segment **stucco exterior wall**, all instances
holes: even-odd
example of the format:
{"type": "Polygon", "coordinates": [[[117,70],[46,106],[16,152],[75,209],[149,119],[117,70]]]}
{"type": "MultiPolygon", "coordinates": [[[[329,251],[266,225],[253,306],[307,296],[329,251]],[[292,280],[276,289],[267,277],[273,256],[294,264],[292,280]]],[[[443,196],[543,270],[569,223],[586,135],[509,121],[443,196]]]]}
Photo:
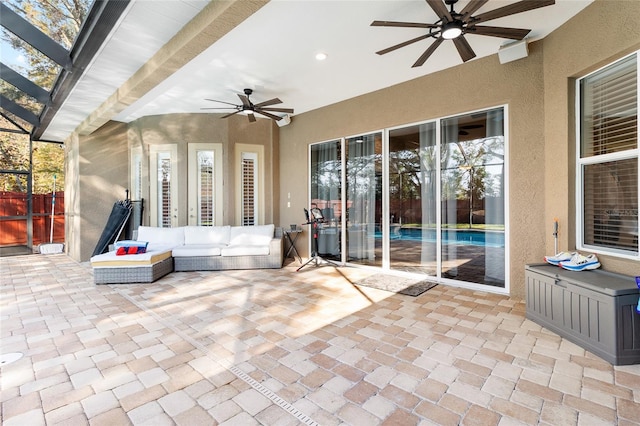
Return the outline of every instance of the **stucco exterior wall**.
{"type": "MultiPolygon", "coordinates": [[[[555,217],[559,219],[559,246],[561,250],[576,250],[576,219],[577,209],[575,201],[576,175],[575,165],[576,153],[575,96],[575,82],[579,78],[619,59],[640,48],[640,27],[637,22],[640,15],[640,1],[626,1],[596,0],[595,2],[544,40],[544,63],[545,179],[545,252],[553,252],[552,223],[555,217]]],[[[603,269],[637,276],[640,272],[640,262],[598,255],[603,269]]]]}
{"type": "Polygon", "coordinates": [[[108,123],[89,136],[74,136],[67,144],[67,157],[65,191],[65,202],[69,201],[66,214],[69,220],[66,226],[66,239],[67,251],[72,258],[79,261],[86,261],[90,258],[101,235],[115,202],[125,198],[128,185],[128,150],[126,125],[119,123],[108,123]]]}
{"type": "MultiPolygon", "coordinates": [[[[640,14],[640,2],[596,0],[593,4],[542,41],[530,43],[528,58],[500,65],[497,55],[469,62],[463,65],[294,117],[291,125],[281,129],[281,159],[289,174],[300,177],[292,180],[283,174],[281,181],[281,223],[298,223],[308,199],[308,144],[381,129],[485,108],[502,104],[508,104],[509,134],[509,187],[510,257],[508,274],[511,281],[510,293],[515,296],[524,297],[524,264],[540,262],[545,254],[553,252],[552,224],[555,217],[560,220],[560,250],[575,249],[575,156],[574,79],[640,48],[640,36],[637,18],[640,14]],[[602,25],[602,21],[619,23],[615,25],[602,25]]],[[[636,275],[640,269],[638,262],[602,256],[602,264],[607,270],[636,275]]],[[[300,252],[308,255],[308,244],[302,242],[300,252]]]]}
{"type": "MultiPolygon", "coordinates": [[[[264,223],[268,224],[273,223],[278,225],[279,211],[279,171],[280,167],[279,154],[279,127],[271,120],[259,119],[255,122],[251,122],[243,115],[230,116],[229,139],[229,159],[236,159],[236,144],[260,145],[264,147],[263,179],[257,185],[262,186],[261,190],[262,196],[259,202],[264,209],[264,223]]],[[[235,223],[236,209],[239,201],[234,197],[240,195],[240,188],[236,188],[236,166],[225,171],[232,174],[226,176],[226,181],[229,182],[227,193],[230,203],[225,205],[228,210],[229,223],[235,223]]]]}
{"type": "MultiPolygon", "coordinates": [[[[129,124],[129,142],[131,147],[142,147],[144,163],[142,168],[146,172],[142,179],[149,180],[148,170],[149,148],[152,145],[173,144],[177,145],[177,175],[178,179],[177,202],[179,226],[187,225],[188,215],[187,209],[188,187],[187,165],[188,159],[188,143],[223,143],[223,164],[229,164],[228,147],[227,143],[228,135],[228,122],[208,114],[173,114],[168,115],[143,117],[129,124]]],[[[149,225],[149,184],[144,185],[143,199],[147,200],[144,215],[144,223],[149,225]]],[[[225,206],[228,200],[228,181],[225,174],[224,184],[225,198],[225,206]]],[[[223,222],[227,223],[228,217],[225,210],[223,222]]]]}
{"type": "MultiPolygon", "coordinates": [[[[180,186],[178,192],[181,215],[186,225],[187,185],[187,143],[223,142],[224,172],[224,223],[235,224],[237,196],[235,158],[235,144],[255,144],[264,146],[265,222],[283,226],[304,221],[303,209],[308,203],[308,144],[505,105],[508,113],[508,216],[510,251],[508,270],[511,295],[524,297],[524,264],[541,261],[544,255],[553,251],[552,223],[554,218],[560,219],[560,250],[572,250],[576,245],[574,79],[640,48],[640,28],[637,24],[640,2],[623,0],[597,0],[545,39],[529,44],[529,57],[502,65],[496,55],[471,61],[465,64],[293,117],[290,125],[280,128],[265,119],[251,124],[241,115],[222,120],[211,114],[178,114],[141,118],[129,124],[108,123],[89,136],[74,136],[68,141],[67,206],[67,249],[73,258],[84,261],[90,256],[114,201],[123,197],[129,181],[129,148],[141,145],[147,159],[149,145],[177,143],[180,186]]],[[[636,275],[640,269],[639,262],[601,256],[603,267],[608,270],[636,275]]],[[[308,255],[308,233],[304,233],[297,245],[302,256],[308,255]]],[[[147,184],[145,198],[149,198],[147,184]]]]}
{"type": "Polygon", "coordinates": [[[219,143],[223,145],[223,224],[236,225],[235,208],[236,200],[239,195],[235,182],[237,165],[234,161],[234,148],[236,144],[261,145],[264,150],[264,173],[262,197],[264,201],[264,223],[273,223],[278,216],[278,204],[271,201],[279,198],[278,128],[271,120],[261,119],[251,124],[245,115],[220,120],[220,115],[208,114],[172,114],[168,115],[143,117],[129,124],[111,122],[87,136],[74,136],[67,144],[67,172],[69,177],[66,191],[70,208],[67,212],[68,226],[66,239],[70,256],[83,262],[90,258],[115,201],[124,198],[130,183],[130,148],[141,147],[143,155],[143,197],[146,201],[142,223],[149,224],[149,146],[163,144],[175,144],[177,148],[178,187],[177,191],[178,227],[188,223],[188,143],[219,143]]]}
{"type": "MultiPolygon", "coordinates": [[[[280,136],[281,146],[280,157],[295,180],[283,175],[281,182],[281,223],[299,223],[308,199],[308,144],[377,130],[506,104],[508,108],[509,156],[509,208],[511,255],[511,263],[520,267],[510,269],[512,293],[522,294],[524,274],[523,264],[543,258],[544,238],[542,227],[544,214],[544,196],[543,189],[544,175],[542,50],[539,43],[533,43],[528,58],[502,65],[499,63],[497,55],[473,61],[463,65],[294,117],[290,125],[281,129],[280,136]],[[291,194],[291,208],[287,207],[287,194],[291,194]]],[[[300,242],[301,252],[308,255],[307,244],[300,242]]]]}

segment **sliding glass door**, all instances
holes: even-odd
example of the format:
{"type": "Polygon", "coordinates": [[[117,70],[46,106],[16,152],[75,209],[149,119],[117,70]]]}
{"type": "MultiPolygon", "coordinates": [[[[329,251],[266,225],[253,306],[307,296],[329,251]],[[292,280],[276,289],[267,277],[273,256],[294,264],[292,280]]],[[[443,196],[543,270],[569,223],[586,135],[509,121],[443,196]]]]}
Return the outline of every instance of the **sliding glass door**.
{"type": "Polygon", "coordinates": [[[311,206],[320,208],[325,218],[318,235],[320,255],[351,264],[375,266],[408,273],[417,273],[442,279],[504,288],[506,258],[505,215],[505,138],[504,107],[456,116],[388,130],[386,138],[379,132],[311,145],[311,206]]]}
{"type": "Polygon", "coordinates": [[[346,186],[347,220],[346,226],[347,260],[352,263],[379,266],[382,265],[382,169],[382,133],[374,133],[346,139],[346,186]]]}
{"type": "Polygon", "coordinates": [[[410,272],[417,272],[433,276],[437,275],[437,256],[436,235],[438,222],[437,215],[438,200],[437,187],[437,144],[435,122],[389,130],[389,172],[389,261],[392,269],[410,272]]]}
{"type": "Polygon", "coordinates": [[[448,118],[441,121],[441,169],[440,178],[442,210],[440,231],[442,263],[440,272],[442,277],[468,282],[505,287],[505,197],[504,178],[505,162],[504,113],[502,108],[448,118]]]}

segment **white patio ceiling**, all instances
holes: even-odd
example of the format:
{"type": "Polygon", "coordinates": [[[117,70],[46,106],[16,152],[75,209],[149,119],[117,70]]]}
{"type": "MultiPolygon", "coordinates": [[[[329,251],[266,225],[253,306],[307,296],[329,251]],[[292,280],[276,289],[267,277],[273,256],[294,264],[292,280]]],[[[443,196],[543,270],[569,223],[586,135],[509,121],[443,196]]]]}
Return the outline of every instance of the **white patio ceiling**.
{"type": "MultiPolygon", "coordinates": [[[[296,115],[461,64],[461,60],[452,42],[446,40],[422,67],[410,67],[433,40],[428,39],[381,56],[374,52],[423,34],[423,29],[370,27],[372,20],[390,20],[434,23],[439,19],[424,0],[272,0],[190,62],[110,119],[129,122],[143,116],[173,113],[203,113],[202,107],[224,106],[203,100],[207,98],[238,103],[237,94],[245,88],[255,89],[251,100],[258,102],[276,97],[283,101],[282,107],[294,108],[296,115]],[[328,54],[327,60],[319,61],[314,58],[319,51],[328,54]]],[[[62,141],[125,82],[184,26],[206,6],[208,2],[195,0],[150,1],[132,0],[129,8],[83,76],[43,134],[43,139],[62,141]]],[[[590,4],[594,0],[557,0],[554,5],[490,21],[486,25],[533,29],[526,39],[532,41],[543,38],[590,4]]],[[[467,40],[479,58],[496,54],[501,46],[512,40],[467,34],[467,40]]],[[[476,14],[514,3],[514,0],[490,0],[476,14]]],[[[454,9],[461,11],[468,0],[460,0],[454,9]]]]}

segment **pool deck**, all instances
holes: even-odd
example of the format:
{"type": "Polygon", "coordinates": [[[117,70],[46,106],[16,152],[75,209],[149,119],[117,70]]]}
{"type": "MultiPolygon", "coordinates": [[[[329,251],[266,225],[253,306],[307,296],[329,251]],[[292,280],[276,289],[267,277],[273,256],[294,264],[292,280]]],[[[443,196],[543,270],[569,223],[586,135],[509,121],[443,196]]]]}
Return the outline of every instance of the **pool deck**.
{"type": "Polygon", "coordinates": [[[439,285],[416,298],[354,285],[366,272],[355,268],[311,267],[296,273],[297,262],[276,270],[172,273],[152,284],[94,285],[91,268],[61,254],[0,258],[1,351],[24,354],[20,359],[1,367],[2,426],[73,425],[327,425],[621,425],[640,425],[640,365],[614,366],[525,318],[523,299],[439,285]]]}

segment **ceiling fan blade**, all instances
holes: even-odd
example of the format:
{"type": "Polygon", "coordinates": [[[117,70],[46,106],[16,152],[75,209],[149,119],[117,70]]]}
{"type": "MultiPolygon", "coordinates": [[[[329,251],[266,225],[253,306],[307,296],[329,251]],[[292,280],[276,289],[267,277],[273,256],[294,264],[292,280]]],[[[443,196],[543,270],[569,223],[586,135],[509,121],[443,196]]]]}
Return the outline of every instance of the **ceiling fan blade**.
{"type": "Polygon", "coordinates": [[[425,23],[414,23],[410,22],[390,21],[373,21],[370,26],[393,27],[418,28],[438,28],[440,25],[425,23]]]}
{"type": "Polygon", "coordinates": [[[468,62],[467,61],[477,56],[463,35],[453,39],[454,44],[457,49],[460,56],[463,62],[468,62]]]}
{"type": "Polygon", "coordinates": [[[489,1],[490,0],[470,0],[468,4],[462,9],[460,13],[462,16],[462,20],[464,20],[469,16],[471,15],[489,1]]]}
{"type": "Polygon", "coordinates": [[[282,119],[282,117],[272,114],[261,109],[262,110],[256,110],[255,112],[259,114],[263,115],[271,119],[278,121],[282,119]]]}
{"type": "Polygon", "coordinates": [[[481,26],[473,26],[467,28],[467,34],[471,34],[504,38],[507,38],[517,40],[521,40],[525,38],[527,34],[532,30],[528,29],[512,28],[503,27],[481,26]]]}
{"type": "Polygon", "coordinates": [[[260,107],[272,105],[282,103],[282,101],[278,98],[273,98],[273,99],[256,104],[253,105],[256,107],[260,107]]]}
{"type": "Polygon", "coordinates": [[[223,119],[226,118],[227,118],[233,115],[237,114],[242,111],[240,110],[238,110],[234,112],[223,116],[219,118],[223,119]]]}
{"type": "Polygon", "coordinates": [[[431,36],[429,34],[425,34],[425,35],[420,36],[410,40],[404,42],[376,52],[379,55],[383,55],[390,52],[398,49],[427,38],[431,36]]]}
{"type": "Polygon", "coordinates": [[[413,67],[417,67],[422,66],[431,55],[443,41],[444,39],[440,37],[436,39],[418,59],[412,66],[413,67]]]}
{"type": "Polygon", "coordinates": [[[256,118],[254,114],[250,112],[248,115],[247,115],[250,122],[255,122],[256,120],[256,118]]]}
{"type": "Polygon", "coordinates": [[[295,111],[293,109],[287,108],[259,108],[256,104],[257,109],[256,107],[257,112],[264,111],[276,112],[287,113],[291,114],[295,111]]]}
{"type": "Polygon", "coordinates": [[[207,108],[209,107],[204,107],[199,109],[204,110],[228,110],[233,108],[231,107],[215,107],[207,108]]]}
{"type": "Polygon", "coordinates": [[[238,106],[235,104],[223,101],[211,99],[206,99],[204,100],[209,101],[216,102],[226,104],[234,106],[238,106]]]}
{"type": "Polygon", "coordinates": [[[242,94],[238,94],[238,96],[240,99],[244,107],[251,107],[251,104],[248,97],[247,96],[242,94]]]}
{"type": "Polygon", "coordinates": [[[442,0],[426,0],[429,5],[434,11],[438,17],[447,22],[452,22],[453,19],[447,7],[442,0]]]}
{"type": "Polygon", "coordinates": [[[531,10],[552,5],[555,4],[555,0],[522,0],[522,1],[505,6],[476,16],[471,19],[471,23],[483,22],[507,16],[520,13],[531,10]]]}

